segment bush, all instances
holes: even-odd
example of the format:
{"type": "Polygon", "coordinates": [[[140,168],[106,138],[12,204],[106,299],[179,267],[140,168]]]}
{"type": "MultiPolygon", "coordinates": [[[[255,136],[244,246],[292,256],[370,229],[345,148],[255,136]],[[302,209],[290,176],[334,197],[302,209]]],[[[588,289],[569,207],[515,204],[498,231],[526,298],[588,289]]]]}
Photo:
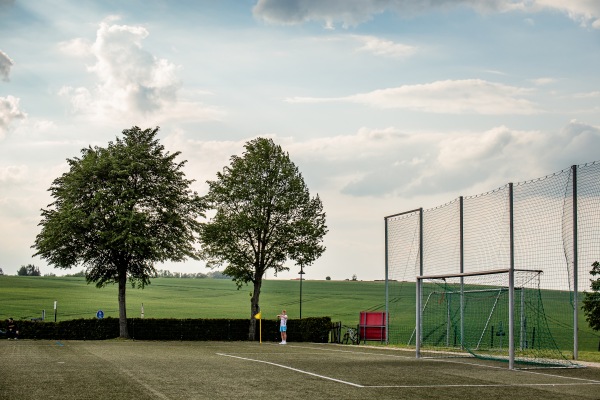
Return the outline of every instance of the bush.
{"type": "MultiPolygon", "coordinates": [[[[128,320],[128,328],[131,338],[135,340],[158,340],[243,341],[247,340],[250,320],[246,319],[150,319],[133,318],[128,320]]],[[[106,318],[104,319],[78,319],[58,322],[32,321],[17,321],[21,339],[80,340],[100,340],[111,339],[119,337],[119,318],[106,318]]],[[[331,319],[327,317],[314,318],[288,320],[288,340],[296,342],[315,342],[326,343],[329,338],[329,332],[331,328],[331,319]]],[[[275,320],[262,320],[262,340],[267,341],[279,341],[279,323],[275,320]]],[[[0,328],[7,328],[0,323],[0,328]]]]}

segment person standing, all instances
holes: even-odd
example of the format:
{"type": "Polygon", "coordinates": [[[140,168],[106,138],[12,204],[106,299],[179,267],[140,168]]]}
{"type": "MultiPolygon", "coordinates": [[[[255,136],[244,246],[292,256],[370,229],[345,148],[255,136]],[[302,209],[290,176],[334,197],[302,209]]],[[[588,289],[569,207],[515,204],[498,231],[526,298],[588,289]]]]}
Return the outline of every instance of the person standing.
{"type": "Polygon", "coordinates": [[[277,316],[280,320],[280,329],[281,337],[282,341],[279,343],[285,345],[287,340],[287,321],[288,317],[286,313],[286,310],[282,310],[282,313],[277,316]]]}
{"type": "Polygon", "coordinates": [[[19,333],[16,325],[12,317],[8,319],[7,334],[7,338],[11,340],[11,338],[16,340],[18,339],[18,335],[19,333]]]}

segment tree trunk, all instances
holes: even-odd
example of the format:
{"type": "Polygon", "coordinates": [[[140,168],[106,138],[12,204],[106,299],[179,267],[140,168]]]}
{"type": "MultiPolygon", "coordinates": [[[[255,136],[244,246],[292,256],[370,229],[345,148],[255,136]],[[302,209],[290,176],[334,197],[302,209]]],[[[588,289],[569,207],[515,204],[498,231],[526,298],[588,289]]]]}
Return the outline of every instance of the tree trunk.
{"type": "Polygon", "coordinates": [[[251,298],[251,313],[250,317],[249,340],[252,341],[256,340],[256,331],[257,321],[254,317],[260,310],[259,303],[260,291],[262,283],[262,275],[255,278],[254,285],[253,294],[251,298]]]}
{"type": "Polygon", "coordinates": [[[126,291],[127,277],[126,272],[120,272],[119,275],[118,291],[119,313],[119,324],[120,338],[124,338],[128,339],[129,337],[127,324],[126,307],[126,291]]]}

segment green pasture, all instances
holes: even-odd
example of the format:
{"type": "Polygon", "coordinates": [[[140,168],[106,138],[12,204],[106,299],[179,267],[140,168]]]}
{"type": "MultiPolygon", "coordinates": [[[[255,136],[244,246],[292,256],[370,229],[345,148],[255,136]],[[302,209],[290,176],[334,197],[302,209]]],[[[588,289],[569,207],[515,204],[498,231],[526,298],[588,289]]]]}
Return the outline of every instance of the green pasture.
{"type": "MultiPolygon", "coordinates": [[[[98,289],[92,284],[87,285],[84,278],[64,277],[36,277],[0,276],[0,320],[12,317],[18,320],[41,317],[42,310],[46,310],[46,320],[54,320],[53,301],[57,301],[57,321],[79,318],[94,318],[98,310],[103,310],[105,317],[118,317],[118,297],[116,284],[98,289]]],[[[218,279],[193,279],[155,278],[145,289],[127,288],[127,317],[140,317],[142,303],[145,318],[250,318],[250,286],[243,286],[239,291],[233,281],[218,279]]],[[[360,311],[384,307],[385,282],[337,281],[320,281],[304,280],[302,284],[302,317],[330,316],[333,321],[341,321],[349,326],[358,324],[360,311]]],[[[286,309],[290,318],[300,318],[300,281],[264,280],[259,304],[264,319],[275,319],[282,309],[286,309]]]]}
{"type": "Polygon", "coordinates": [[[292,399],[301,397],[308,399],[448,399],[459,398],[465,400],[488,398],[528,399],[597,399],[600,386],[600,369],[594,368],[545,370],[537,372],[508,370],[505,364],[497,364],[470,359],[415,359],[412,352],[382,348],[320,344],[296,344],[280,345],[272,343],[240,342],[154,342],[119,340],[99,341],[40,341],[0,341],[0,349],[3,359],[0,365],[0,399],[106,399],[144,400],[149,399],[292,399]]]}
{"type": "MultiPolygon", "coordinates": [[[[0,321],[12,317],[19,320],[41,317],[42,310],[46,310],[46,320],[54,320],[53,304],[57,301],[57,321],[81,318],[94,318],[98,310],[103,310],[105,317],[118,317],[117,287],[113,285],[99,289],[92,284],[87,285],[84,278],[66,277],[42,277],[0,276],[0,321]]],[[[128,318],[140,317],[143,303],[145,318],[250,318],[250,286],[244,286],[239,291],[231,280],[158,278],[144,289],[127,288],[128,318]]],[[[327,316],[348,326],[358,325],[360,311],[384,310],[385,282],[358,281],[324,281],[304,280],[302,284],[302,317],[327,316]]],[[[415,311],[415,293],[414,282],[392,282],[390,289],[390,342],[399,345],[407,345],[414,329],[415,311]]],[[[260,305],[264,319],[273,319],[284,307],[292,319],[300,317],[300,281],[270,279],[263,281],[260,305]]],[[[558,329],[554,339],[567,356],[572,349],[572,317],[569,294],[555,291],[541,291],[548,322],[558,329]]],[[[598,346],[600,335],[590,329],[582,313],[579,315],[579,358],[583,360],[600,361],[598,346]]]]}

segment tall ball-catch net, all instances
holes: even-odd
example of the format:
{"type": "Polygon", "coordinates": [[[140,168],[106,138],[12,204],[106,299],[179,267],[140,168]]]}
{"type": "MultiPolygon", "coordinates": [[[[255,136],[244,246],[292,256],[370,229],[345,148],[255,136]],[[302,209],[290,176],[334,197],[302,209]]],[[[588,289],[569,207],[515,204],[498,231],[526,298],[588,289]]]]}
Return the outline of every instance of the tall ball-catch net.
{"type": "Polygon", "coordinates": [[[541,178],[507,185],[479,195],[461,197],[435,208],[414,210],[385,217],[386,307],[388,314],[388,342],[415,346],[419,356],[419,346],[438,346],[456,349],[454,344],[457,340],[460,348],[478,355],[495,353],[472,350],[492,343],[492,325],[494,330],[494,346],[508,347],[508,322],[499,316],[503,307],[510,307],[510,294],[507,273],[490,274],[494,271],[513,271],[512,301],[512,362],[527,354],[529,362],[547,363],[550,352],[561,351],[551,356],[559,360],[576,359],[578,350],[597,351],[599,336],[588,327],[580,309],[582,293],[590,288],[590,265],[600,258],[600,161],[568,168],[541,178]],[[442,327],[428,335],[424,321],[418,338],[414,312],[407,314],[407,309],[417,310],[417,317],[427,318],[428,308],[433,311],[434,297],[439,304],[441,294],[429,294],[434,286],[438,292],[445,285],[448,289],[443,293],[446,310],[454,311],[453,318],[457,318],[458,298],[462,298],[464,320],[458,324],[451,318],[447,319],[444,339],[434,340],[441,337],[442,327]],[[484,333],[481,326],[489,317],[470,317],[474,311],[473,304],[479,304],[492,315],[484,333]],[[474,347],[468,334],[473,324],[483,337],[478,345],[474,347]],[[423,280],[422,293],[418,294],[417,277],[446,277],[445,282],[423,280]],[[520,306],[537,311],[526,313],[525,327],[521,327],[520,306]],[[453,286],[461,279],[464,286],[461,296],[453,286]],[[470,286],[488,287],[491,291],[473,291],[470,286]],[[487,302],[497,303],[493,314],[487,302]],[[485,277],[485,281],[474,281],[477,275],[485,277]],[[467,327],[462,335],[457,327],[467,327]],[[530,282],[520,289],[519,282],[530,282]],[[521,341],[522,331],[527,343],[521,341]]]}

